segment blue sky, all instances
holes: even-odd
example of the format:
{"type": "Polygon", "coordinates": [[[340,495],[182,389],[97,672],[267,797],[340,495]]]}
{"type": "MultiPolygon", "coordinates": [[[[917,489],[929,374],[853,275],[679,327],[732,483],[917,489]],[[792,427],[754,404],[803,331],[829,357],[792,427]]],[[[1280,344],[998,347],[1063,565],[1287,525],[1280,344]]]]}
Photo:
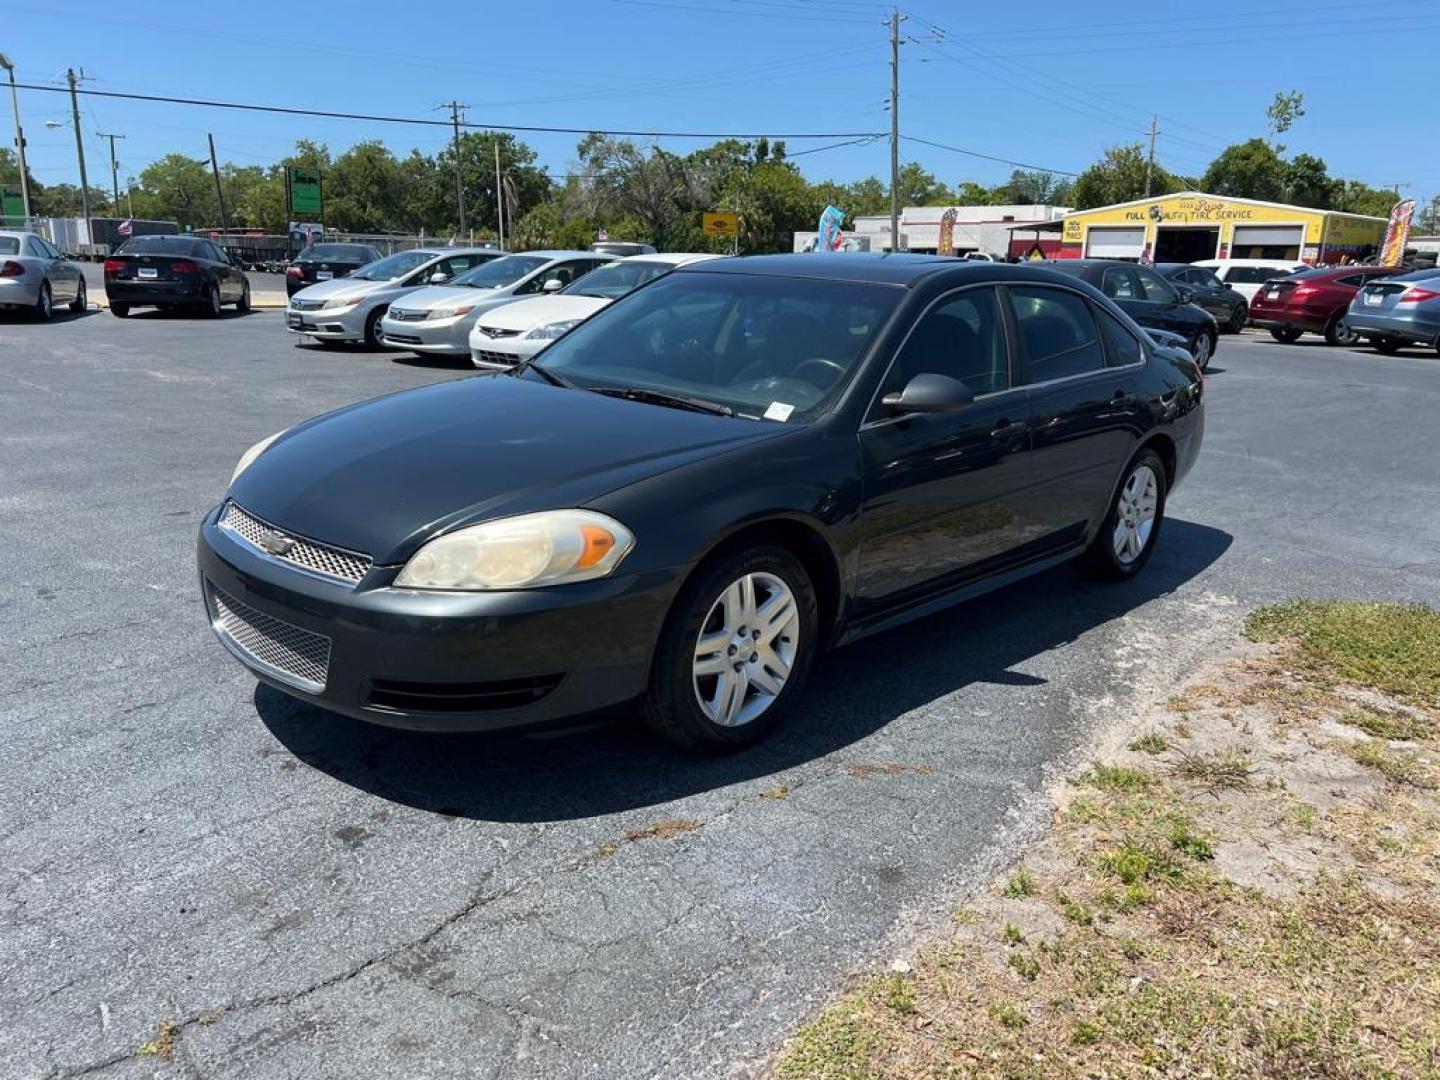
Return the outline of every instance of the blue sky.
{"type": "MultiPolygon", "coordinates": [[[[251,0],[246,4],[152,1],[142,4],[8,0],[0,12],[0,50],[11,55],[21,82],[62,84],[66,66],[84,67],[91,88],[421,117],[441,117],[437,104],[458,97],[474,122],[762,134],[887,131],[888,5],[862,0],[548,0],[401,3],[251,0]]],[[[1158,159],[1177,173],[1197,175],[1224,144],[1264,133],[1264,109],[1276,89],[1303,91],[1307,114],[1285,140],[1290,149],[1324,157],[1333,174],[1403,189],[1421,200],[1440,192],[1440,160],[1423,134],[1434,127],[1412,95],[1433,73],[1440,0],[1271,0],[1207,0],[1201,5],[1113,0],[1035,0],[1021,4],[909,0],[903,30],[901,124],[904,134],[1052,169],[1079,171],[1110,145],[1144,138],[1151,111],[1161,114],[1158,159]]],[[[381,137],[398,153],[438,148],[448,131],[81,98],[91,182],[108,184],[108,155],[94,131],[120,132],[121,179],[171,149],[204,156],[206,131],[214,133],[221,157],[243,165],[273,162],[300,137],[318,138],[337,150],[363,138],[381,137]]],[[[68,127],[46,128],[45,120],[69,120],[67,97],[21,90],[33,172],[45,183],[77,181],[73,140],[68,127]]],[[[808,153],[796,160],[811,178],[851,180],[888,170],[888,148],[883,140],[808,153]]],[[[1012,166],[907,142],[901,151],[947,181],[1001,181],[1012,166]]],[[[571,165],[576,136],[521,134],[555,175],[571,165]]],[[[791,153],[843,141],[829,138],[789,141],[791,153]]],[[[709,141],[665,138],[660,144],[680,152],[709,141]]],[[[9,99],[3,95],[0,115],[9,139],[9,99]]]]}

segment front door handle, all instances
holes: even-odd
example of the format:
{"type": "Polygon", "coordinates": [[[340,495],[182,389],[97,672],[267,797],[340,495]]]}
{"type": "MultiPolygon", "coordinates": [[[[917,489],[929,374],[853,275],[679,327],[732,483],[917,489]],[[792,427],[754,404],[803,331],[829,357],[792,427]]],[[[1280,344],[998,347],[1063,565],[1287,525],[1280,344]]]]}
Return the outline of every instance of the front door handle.
{"type": "Polygon", "coordinates": [[[1025,422],[1013,422],[1005,418],[997,421],[996,426],[991,433],[992,439],[1005,444],[1014,442],[1024,435],[1029,425],[1025,422]]]}

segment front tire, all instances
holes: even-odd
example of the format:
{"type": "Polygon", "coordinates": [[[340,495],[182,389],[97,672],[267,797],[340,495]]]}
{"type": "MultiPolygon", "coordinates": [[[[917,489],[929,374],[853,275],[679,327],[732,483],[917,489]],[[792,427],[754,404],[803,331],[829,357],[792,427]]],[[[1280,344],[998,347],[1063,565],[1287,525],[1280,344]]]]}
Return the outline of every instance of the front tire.
{"type": "Polygon", "coordinates": [[[1324,335],[1327,344],[1336,347],[1346,347],[1355,345],[1359,340],[1359,334],[1345,322],[1342,316],[1337,315],[1325,326],[1324,335]]]}
{"type": "Polygon", "coordinates": [[[1271,328],[1269,332],[1276,341],[1286,344],[1291,344],[1298,340],[1302,333],[1298,328],[1286,326],[1271,328]]]}
{"type": "Polygon", "coordinates": [[[248,313],[251,309],[251,289],[247,280],[243,286],[241,298],[235,303],[236,311],[243,314],[248,313]]]}
{"type": "Polygon", "coordinates": [[[813,583],[801,562],[787,549],[766,544],[720,557],[701,569],[679,594],[662,631],[649,687],[641,701],[641,715],[650,728],[668,740],[691,750],[726,751],[753,744],[774,729],[801,695],[819,642],[818,609],[813,583]]]}
{"type": "Polygon", "coordinates": [[[378,350],[384,347],[380,332],[380,322],[388,308],[387,306],[379,307],[367,317],[364,327],[364,345],[371,350],[378,350]]]}
{"type": "Polygon", "coordinates": [[[1189,350],[1197,365],[1202,371],[1206,370],[1214,353],[1216,342],[1216,336],[1209,331],[1199,331],[1190,344],[1189,350]]]}
{"type": "Polygon", "coordinates": [[[1227,325],[1228,332],[1235,334],[1242,332],[1248,322],[1248,307],[1243,302],[1236,306],[1227,325]]]}
{"type": "Polygon", "coordinates": [[[82,278],[78,285],[76,295],[69,305],[69,311],[73,314],[83,314],[87,309],[88,305],[87,290],[85,282],[82,278]]]}
{"type": "Polygon", "coordinates": [[[1157,543],[1163,522],[1167,490],[1167,475],[1163,461],[1153,450],[1143,449],[1129,464],[1107,515],[1089,546],[1078,561],[1081,569],[1092,576],[1112,580],[1125,580],[1138,574],[1148,562],[1157,543]]]}
{"type": "Polygon", "coordinates": [[[218,318],[222,312],[222,306],[220,294],[218,287],[214,285],[209,285],[202,296],[202,315],[207,318],[218,318]]]}

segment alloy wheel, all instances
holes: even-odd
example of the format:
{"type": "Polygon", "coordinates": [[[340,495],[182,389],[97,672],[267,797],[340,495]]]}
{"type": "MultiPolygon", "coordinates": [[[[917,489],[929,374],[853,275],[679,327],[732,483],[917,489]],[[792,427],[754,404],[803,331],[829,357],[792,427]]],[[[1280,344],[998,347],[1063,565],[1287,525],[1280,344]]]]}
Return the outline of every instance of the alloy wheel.
{"type": "Polygon", "coordinates": [[[719,595],[703,621],[694,652],[692,678],[696,699],[707,719],[723,727],[738,727],[754,721],[771,707],[784,688],[796,658],[800,634],[800,610],[791,588],[775,574],[754,572],[737,579],[719,595]]]}
{"type": "Polygon", "coordinates": [[[1150,466],[1142,463],[1131,474],[1121,489],[1116,508],[1116,521],[1112,542],[1116,558],[1122,563],[1131,563],[1140,556],[1148,544],[1153,533],[1158,507],[1158,480],[1150,466]]]}
{"type": "Polygon", "coordinates": [[[1213,350],[1209,333],[1201,332],[1197,336],[1191,351],[1196,364],[1203,370],[1208,364],[1213,350]]]}
{"type": "Polygon", "coordinates": [[[53,298],[49,283],[42,282],[39,292],[37,307],[37,313],[42,320],[49,320],[53,313],[53,298]]]}

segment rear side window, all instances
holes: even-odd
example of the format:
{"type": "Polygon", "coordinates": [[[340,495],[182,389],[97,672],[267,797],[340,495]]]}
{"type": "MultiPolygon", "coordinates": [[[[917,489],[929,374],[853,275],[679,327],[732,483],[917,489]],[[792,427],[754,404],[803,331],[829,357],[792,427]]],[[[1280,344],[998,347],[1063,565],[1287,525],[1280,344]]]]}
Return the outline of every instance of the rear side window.
{"type": "Polygon", "coordinates": [[[1137,337],[1115,317],[1097,305],[1096,316],[1104,342],[1109,366],[1118,367],[1141,363],[1144,359],[1143,347],[1137,337]]]}
{"type": "Polygon", "coordinates": [[[882,395],[902,390],[918,374],[940,374],[963,381],[977,397],[1007,389],[1009,385],[1008,355],[1002,329],[997,298],[992,288],[971,289],[943,301],[927,312],[911,333],[891,367],[881,391],[882,395]]]}
{"type": "Polygon", "coordinates": [[[1171,285],[1160,276],[1152,271],[1142,268],[1137,268],[1134,272],[1138,278],[1142,289],[1144,299],[1155,302],[1169,302],[1176,299],[1176,295],[1171,285]]]}
{"type": "Polygon", "coordinates": [[[0,255],[12,255],[19,254],[20,250],[20,238],[12,236],[0,236],[0,255]]]}
{"type": "Polygon", "coordinates": [[[1055,289],[1027,287],[1010,289],[1018,329],[1025,356],[1025,383],[1039,383],[1099,371],[1106,366],[1105,355],[1089,306],[1079,295],[1055,289]]]}

